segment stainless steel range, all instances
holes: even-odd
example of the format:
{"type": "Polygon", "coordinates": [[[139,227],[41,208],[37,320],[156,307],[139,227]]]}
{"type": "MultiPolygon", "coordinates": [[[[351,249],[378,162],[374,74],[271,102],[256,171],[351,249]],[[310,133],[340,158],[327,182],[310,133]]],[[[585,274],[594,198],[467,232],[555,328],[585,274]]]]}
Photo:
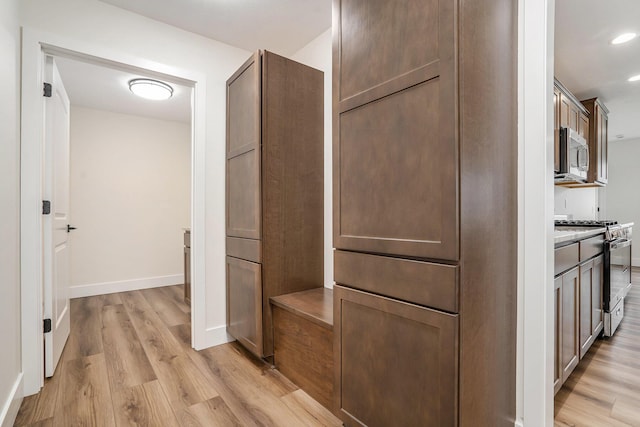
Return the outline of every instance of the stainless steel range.
{"type": "Polygon", "coordinates": [[[612,336],[620,323],[624,315],[624,299],[628,293],[631,287],[632,232],[633,223],[621,224],[611,225],[607,227],[604,257],[604,278],[603,301],[603,309],[605,313],[604,324],[604,336],[612,336]]]}
{"type": "Polygon", "coordinates": [[[555,226],[584,227],[606,227],[606,234],[604,252],[604,274],[603,297],[604,325],[604,335],[609,337],[614,334],[624,315],[624,300],[631,287],[632,231],[633,223],[619,224],[615,221],[607,220],[555,220],[555,226]]]}

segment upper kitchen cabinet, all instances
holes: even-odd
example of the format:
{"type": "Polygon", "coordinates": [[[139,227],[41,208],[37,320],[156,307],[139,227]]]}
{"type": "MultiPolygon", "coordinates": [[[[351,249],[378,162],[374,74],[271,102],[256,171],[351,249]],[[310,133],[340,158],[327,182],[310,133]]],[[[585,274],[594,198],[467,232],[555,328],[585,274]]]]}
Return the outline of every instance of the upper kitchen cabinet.
{"type": "Polygon", "coordinates": [[[590,161],[588,175],[588,182],[606,186],[608,179],[608,116],[609,112],[605,105],[597,98],[593,98],[587,100],[581,101],[588,111],[591,119],[589,123],[589,139],[590,161]]]}
{"type": "Polygon", "coordinates": [[[323,72],[266,51],[257,51],[227,81],[226,199],[227,331],[256,356],[265,357],[273,355],[273,333],[270,297],[323,286],[323,192],[323,72]]]}
{"type": "Polygon", "coordinates": [[[454,2],[436,0],[399,2],[391,1],[345,0],[337,2],[341,23],[334,44],[334,126],[334,244],[336,248],[391,255],[450,260],[458,260],[458,157],[455,59],[456,23],[454,2]]]}
{"type": "MultiPolygon", "coordinates": [[[[561,82],[555,79],[554,84],[554,172],[558,174],[561,170],[561,153],[560,128],[567,128],[573,130],[588,141],[590,119],[589,112],[561,82]]],[[[563,186],[569,183],[563,182],[563,186]]]]}

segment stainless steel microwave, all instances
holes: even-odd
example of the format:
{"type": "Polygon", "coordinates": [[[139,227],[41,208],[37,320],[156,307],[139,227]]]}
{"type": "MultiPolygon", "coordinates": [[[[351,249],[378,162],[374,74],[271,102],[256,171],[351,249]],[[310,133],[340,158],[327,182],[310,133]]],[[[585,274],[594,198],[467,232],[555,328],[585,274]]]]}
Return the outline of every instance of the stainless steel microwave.
{"type": "Polygon", "coordinates": [[[555,177],[556,181],[586,181],[589,167],[589,149],[586,139],[577,132],[572,129],[571,128],[560,128],[560,171],[555,177]]]}

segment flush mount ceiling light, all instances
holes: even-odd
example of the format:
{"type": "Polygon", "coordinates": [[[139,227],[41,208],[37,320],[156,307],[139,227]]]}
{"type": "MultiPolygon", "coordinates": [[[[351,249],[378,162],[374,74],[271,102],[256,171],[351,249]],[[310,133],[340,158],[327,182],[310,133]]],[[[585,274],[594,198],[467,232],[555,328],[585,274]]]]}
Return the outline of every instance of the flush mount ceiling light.
{"type": "Polygon", "coordinates": [[[636,75],[631,77],[627,80],[630,82],[632,82],[639,81],[640,79],[640,75],[636,75]]]}
{"type": "Polygon", "coordinates": [[[611,42],[611,44],[616,45],[625,43],[630,41],[636,37],[636,33],[624,33],[614,38],[611,42]]]}
{"type": "Polygon", "coordinates": [[[173,93],[173,88],[168,84],[152,79],[141,78],[130,80],[128,83],[132,93],[143,98],[153,100],[165,100],[170,98],[173,93]]]}

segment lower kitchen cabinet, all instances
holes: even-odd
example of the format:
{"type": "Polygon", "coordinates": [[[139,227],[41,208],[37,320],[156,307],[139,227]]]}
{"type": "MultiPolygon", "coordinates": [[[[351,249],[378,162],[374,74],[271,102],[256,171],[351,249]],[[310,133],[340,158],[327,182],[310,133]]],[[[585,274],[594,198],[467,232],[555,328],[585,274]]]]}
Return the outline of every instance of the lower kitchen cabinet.
{"type": "Polygon", "coordinates": [[[563,383],[562,373],[563,371],[561,364],[562,334],[562,286],[563,280],[561,275],[554,280],[554,378],[554,394],[558,392],[563,383]]]}
{"type": "Polygon", "coordinates": [[[262,294],[261,265],[253,262],[226,256],[226,266],[227,318],[228,332],[247,348],[255,354],[262,354],[262,294]]]}
{"type": "Polygon", "coordinates": [[[577,267],[562,275],[562,288],[560,294],[561,299],[560,304],[560,312],[561,316],[560,339],[559,355],[561,364],[562,382],[565,382],[577,365],[579,361],[579,271],[577,267]]]}
{"type": "Polygon", "coordinates": [[[579,312],[580,350],[580,359],[582,359],[589,349],[602,329],[603,325],[602,298],[603,274],[603,254],[580,265],[580,308],[579,312]]]}
{"type": "Polygon", "coordinates": [[[412,426],[444,426],[457,425],[458,344],[458,316],[336,285],[334,289],[334,334],[336,406],[346,426],[366,425],[371,427],[395,425],[412,426]]]}

